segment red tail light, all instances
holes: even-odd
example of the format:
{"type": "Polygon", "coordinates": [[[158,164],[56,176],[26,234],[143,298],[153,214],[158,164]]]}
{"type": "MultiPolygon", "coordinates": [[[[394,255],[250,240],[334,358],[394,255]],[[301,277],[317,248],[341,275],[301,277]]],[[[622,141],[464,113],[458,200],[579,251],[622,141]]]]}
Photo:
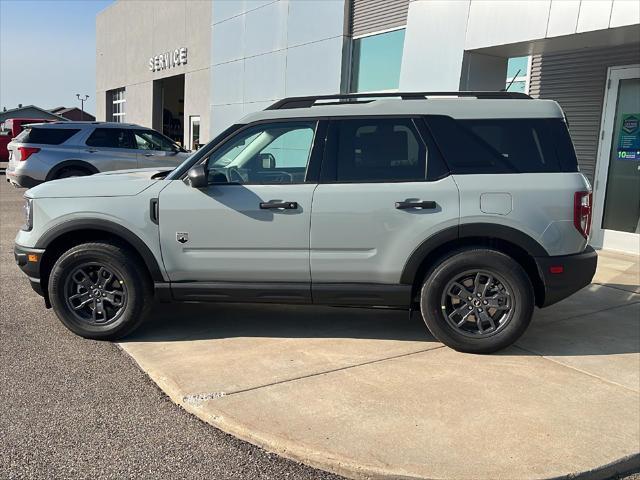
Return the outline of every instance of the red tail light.
{"type": "Polygon", "coordinates": [[[581,233],[583,237],[587,238],[590,232],[592,216],[592,196],[591,192],[585,191],[575,192],[574,197],[574,227],[581,233]]]}
{"type": "Polygon", "coordinates": [[[28,159],[31,155],[36,153],[40,151],[40,148],[32,147],[18,147],[18,151],[20,152],[20,161],[24,161],[28,159]]]}

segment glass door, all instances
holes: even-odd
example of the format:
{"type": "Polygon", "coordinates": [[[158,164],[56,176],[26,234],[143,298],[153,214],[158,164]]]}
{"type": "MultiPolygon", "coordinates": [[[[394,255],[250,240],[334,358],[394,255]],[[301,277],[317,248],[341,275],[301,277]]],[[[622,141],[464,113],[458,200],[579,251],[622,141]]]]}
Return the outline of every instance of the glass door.
{"type": "Polygon", "coordinates": [[[595,206],[592,242],[593,246],[640,254],[640,66],[613,67],[609,69],[609,79],[603,111],[603,135],[600,142],[594,197],[595,206]]]}
{"type": "Polygon", "coordinates": [[[193,151],[197,150],[200,146],[200,116],[190,116],[190,127],[189,150],[193,151]]]}

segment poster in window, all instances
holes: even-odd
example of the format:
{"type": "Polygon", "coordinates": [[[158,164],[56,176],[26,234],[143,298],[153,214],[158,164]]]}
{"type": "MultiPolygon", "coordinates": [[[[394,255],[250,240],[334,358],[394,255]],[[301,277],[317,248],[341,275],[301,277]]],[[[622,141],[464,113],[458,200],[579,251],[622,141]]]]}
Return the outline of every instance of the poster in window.
{"type": "Polygon", "coordinates": [[[619,160],[631,160],[640,161],[640,113],[627,114],[622,114],[622,116],[618,131],[618,137],[616,153],[616,158],[619,160]]]}

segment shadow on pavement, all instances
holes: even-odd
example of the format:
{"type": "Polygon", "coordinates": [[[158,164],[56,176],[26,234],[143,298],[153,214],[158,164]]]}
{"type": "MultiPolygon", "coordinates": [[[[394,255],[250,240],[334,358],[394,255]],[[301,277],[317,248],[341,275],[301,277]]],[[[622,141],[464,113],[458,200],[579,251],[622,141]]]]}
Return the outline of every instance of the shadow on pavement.
{"type": "Polygon", "coordinates": [[[609,283],[596,283],[602,286],[616,289],[629,292],[631,294],[640,294],[640,285],[635,284],[609,283]]]}
{"type": "MultiPolygon", "coordinates": [[[[260,305],[240,304],[157,304],[146,322],[132,335],[126,338],[123,342],[159,342],[186,341],[248,337],[315,339],[330,338],[350,338],[366,340],[388,340],[432,343],[437,342],[424,325],[419,313],[414,313],[410,319],[407,311],[306,306],[260,305]]],[[[504,350],[501,355],[592,356],[640,353],[640,322],[636,314],[640,311],[640,304],[631,304],[613,309],[549,323],[537,323],[535,317],[527,332],[515,345],[520,347],[504,350]]]]}
{"type": "Polygon", "coordinates": [[[187,304],[159,304],[154,307],[147,321],[124,341],[129,342],[181,341],[241,337],[308,338],[351,338],[435,342],[418,313],[410,317],[407,311],[376,309],[303,306],[232,304],[187,304]]]}

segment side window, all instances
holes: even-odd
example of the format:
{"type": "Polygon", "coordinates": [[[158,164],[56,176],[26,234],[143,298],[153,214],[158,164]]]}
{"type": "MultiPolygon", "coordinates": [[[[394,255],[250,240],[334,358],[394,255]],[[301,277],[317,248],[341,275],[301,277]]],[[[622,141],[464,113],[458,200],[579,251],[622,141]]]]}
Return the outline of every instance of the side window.
{"type": "Polygon", "coordinates": [[[92,134],[87,138],[86,145],[95,147],[110,148],[133,149],[135,147],[129,130],[117,128],[96,128],[92,134]]]}
{"type": "Polygon", "coordinates": [[[570,149],[561,145],[556,145],[556,136],[553,131],[554,119],[491,119],[455,120],[451,117],[433,116],[427,119],[429,126],[453,173],[460,174],[527,173],[558,172],[568,170],[564,165],[571,163],[571,159],[561,162],[558,156],[561,146],[565,155],[570,149]]]}
{"type": "Polygon", "coordinates": [[[59,145],[65,142],[78,132],[81,130],[77,129],[50,128],[27,127],[16,138],[17,142],[40,144],[59,145]]]}
{"type": "Polygon", "coordinates": [[[300,128],[288,131],[275,140],[267,147],[262,152],[263,154],[272,155],[275,160],[274,168],[284,168],[289,167],[305,169],[308,161],[310,146],[313,140],[314,131],[310,128],[300,128]]]}
{"type": "Polygon", "coordinates": [[[322,178],[326,181],[349,182],[375,182],[424,181],[426,177],[427,150],[411,118],[374,118],[372,119],[357,119],[335,120],[331,122],[325,159],[322,170],[322,178]]]}
{"type": "Polygon", "coordinates": [[[172,141],[152,130],[136,130],[134,133],[136,148],[143,150],[149,150],[171,152],[175,151],[175,147],[172,141]]]}
{"type": "Polygon", "coordinates": [[[304,121],[302,122],[280,122],[254,126],[243,130],[214,151],[208,159],[209,179],[210,183],[273,184],[291,184],[304,182],[313,142],[317,121],[304,121]]]}

